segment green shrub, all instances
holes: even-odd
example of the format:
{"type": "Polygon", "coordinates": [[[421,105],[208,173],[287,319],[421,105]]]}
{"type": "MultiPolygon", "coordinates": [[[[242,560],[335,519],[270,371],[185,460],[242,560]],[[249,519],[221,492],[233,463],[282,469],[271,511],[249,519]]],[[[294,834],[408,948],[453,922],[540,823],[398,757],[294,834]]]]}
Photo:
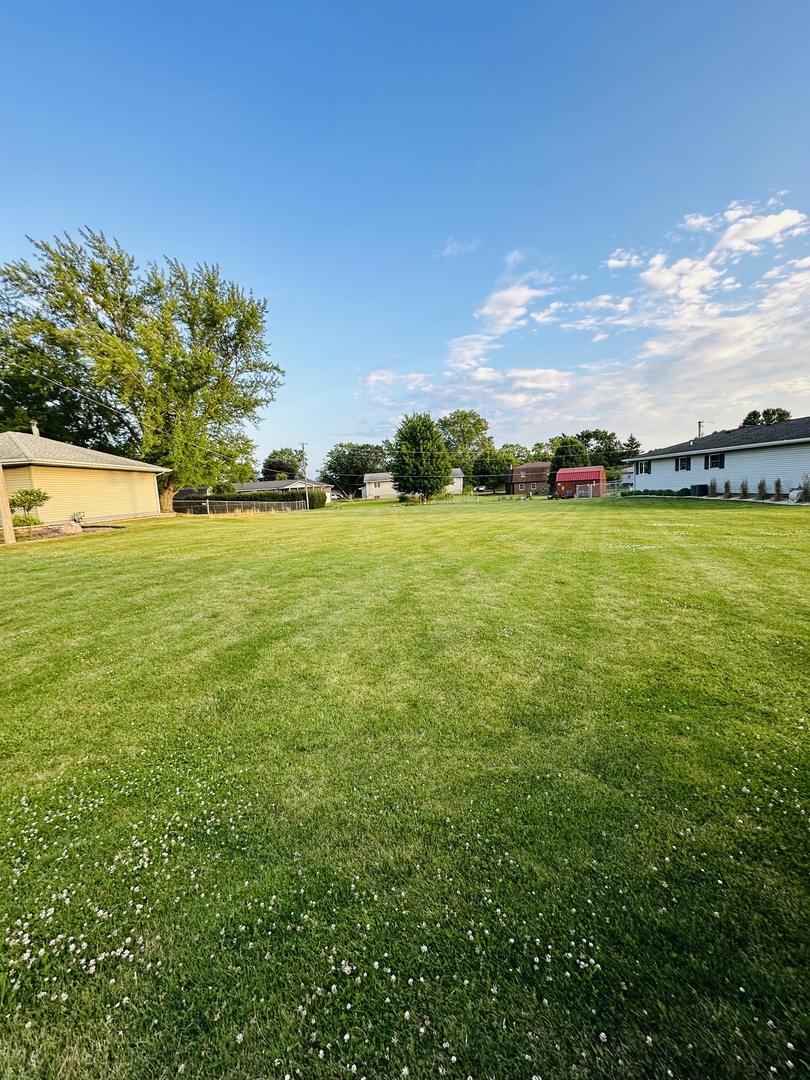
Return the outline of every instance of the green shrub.
{"type": "Polygon", "coordinates": [[[419,495],[400,493],[397,499],[397,503],[408,505],[419,505],[423,502],[419,495]]]}
{"type": "Polygon", "coordinates": [[[717,496],[717,483],[714,477],[710,479],[709,488],[709,496],[713,498],[717,496]]]}
{"type": "Polygon", "coordinates": [[[24,515],[31,515],[31,512],[37,509],[50,499],[49,494],[41,489],[31,488],[33,489],[20,489],[9,496],[8,502],[12,511],[17,510],[22,510],[24,515]]]}
{"type": "Polygon", "coordinates": [[[724,487],[723,496],[726,500],[731,498],[731,484],[730,480],[726,479],[724,483],[724,487]]]}
{"type": "Polygon", "coordinates": [[[803,503],[810,503],[810,474],[805,474],[800,485],[800,492],[799,501],[803,503]]]}
{"type": "Polygon", "coordinates": [[[682,497],[691,495],[691,489],[688,487],[683,487],[677,491],[677,495],[682,497]]]}
{"type": "Polygon", "coordinates": [[[743,479],[740,484],[740,490],[739,494],[741,499],[747,499],[749,496],[749,487],[747,479],[743,479]]]}
{"type": "Polygon", "coordinates": [[[22,513],[24,514],[14,514],[12,519],[14,527],[30,527],[43,524],[42,523],[41,519],[32,514],[22,513]]]}
{"type": "Polygon", "coordinates": [[[774,485],[774,492],[775,498],[778,503],[782,498],[782,483],[780,478],[776,478],[774,485]]]}
{"type": "Polygon", "coordinates": [[[757,489],[757,498],[764,501],[768,497],[767,484],[766,479],[762,479],[758,482],[757,489]]]}

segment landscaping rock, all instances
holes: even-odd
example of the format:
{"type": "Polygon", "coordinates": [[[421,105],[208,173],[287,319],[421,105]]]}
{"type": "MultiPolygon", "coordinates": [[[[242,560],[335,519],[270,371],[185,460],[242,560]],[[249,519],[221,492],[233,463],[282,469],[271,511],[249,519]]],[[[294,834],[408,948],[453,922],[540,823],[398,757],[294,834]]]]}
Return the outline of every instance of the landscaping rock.
{"type": "Polygon", "coordinates": [[[63,535],[75,535],[83,533],[82,526],[72,520],[63,524],[60,528],[60,533],[63,535]]]}

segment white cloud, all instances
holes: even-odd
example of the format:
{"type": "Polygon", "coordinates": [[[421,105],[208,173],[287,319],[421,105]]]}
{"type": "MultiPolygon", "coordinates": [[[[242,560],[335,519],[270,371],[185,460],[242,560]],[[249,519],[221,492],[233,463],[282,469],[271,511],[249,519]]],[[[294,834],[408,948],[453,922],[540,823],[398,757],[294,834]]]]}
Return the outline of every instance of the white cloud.
{"type": "Polygon", "coordinates": [[[450,368],[459,369],[471,369],[481,365],[485,362],[488,352],[499,347],[493,334],[489,333],[479,333],[461,336],[449,342],[449,354],[446,362],[450,368]]]}
{"type": "Polygon", "coordinates": [[[492,382],[501,380],[504,377],[502,373],[491,367],[479,367],[470,371],[469,376],[472,380],[479,382],[492,382]]]}
{"type": "Polygon", "coordinates": [[[695,213],[686,215],[682,224],[682,228],[692,231],[712,231],[718,227],[718,219],[714,216],[709,216],[702,214],[695,213]]]}
{"type": "Polygon", "coordinates": [[[634,268],[643,265],[643,261],[641,257],[636,254],[631,253],[621,248],[617,248],[606,261],[605,265],[610,269],[615,269],[634,268]]]}
{"type": "Polygon", "coordinates": [[[552,323],[558,320],[562,311],[566,309],[567,305],[559,301],[553,301],[550,306],[542,311],[532,313],[531,318],[538,324],[552,323]]]}
{"type": "Polygon", "coordinates": [[[501,335],[525,324],[525,317],[532,301],[548,294],[549,290],[536,289],[524,284],[516,284],[491,293],[485,302],[474,314],[496,335],[501,335]]]}
{"type": "Polygon", "coordinates": [[[428,373],[396,373],[388,369],[376,369],[358,381],[370,387],[383,386],[402,386],[411,389],[425,385],[431,377],[428,373]]]}
{"type": "Polygon", "coordinates": [[[472,240],[465,241],[453,237],[449,237],[440,251],[436,252],[435,258],[442,258],[449,259],[466,256],[474,252],[480,246],[480,242],[477,238],[472,240]]]}
{"type": "Polygon", "coordinates": [[[798,236],[807,230],[807,216],[793,209],[786,209],[777,214],[761,216],[740,216],[733,218],[733,222],[725,231],[718,244],[718,249],[740,252],[759,252],[766,241],[781,243],[785,238],[798,236]]]}
{"type": "Polygon", "coordinates": [[[711,258],[699,259],[681,258],[671,265],[667,266],[666,254],[658,253],[650,261],[647,269],[640,274],[641,281],[656,291],[671,294],[676,294],[682,299],[698,299],[704,291],[712,289],[723,275],[723,271],[711,267],[711,258]]]}

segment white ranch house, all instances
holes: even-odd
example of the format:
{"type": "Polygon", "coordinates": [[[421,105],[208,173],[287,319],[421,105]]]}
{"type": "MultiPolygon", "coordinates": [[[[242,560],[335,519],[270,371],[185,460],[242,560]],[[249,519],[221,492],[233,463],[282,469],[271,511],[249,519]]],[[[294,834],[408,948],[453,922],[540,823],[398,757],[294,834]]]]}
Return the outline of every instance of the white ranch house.
{"type": "Polygon", "coordinates": [[[800,486],[806,476],[810,475],[810,416],[772,424],[718,431],[708,435],[625,459],[633,468],[633,485],[636,492],[689,488],[692,495],[707,495],[713,478],[719,495],[723,493],[725,482],[729,480],[733,496],[739,494],[741,482],[746,481],[751,495],[755,494],[759,482],[764,479],[769,495],[773,493],[776,480],[780,480],[783,494],[800,486]]]}
{"type": "MultiPolygon", "coordinates": [[[[363,483],[360,489],[360,495],[362,499],[376,499],[395,498],[398,494],[394,487],[392,473],[387,472],[368,473],[364,475],[363,483]]],[[[452,478],[450,483],[446,487],[446,492],[451,495],[462,494],[464,481],[462,469],[454,468],[451,474],[452,478]]]]}

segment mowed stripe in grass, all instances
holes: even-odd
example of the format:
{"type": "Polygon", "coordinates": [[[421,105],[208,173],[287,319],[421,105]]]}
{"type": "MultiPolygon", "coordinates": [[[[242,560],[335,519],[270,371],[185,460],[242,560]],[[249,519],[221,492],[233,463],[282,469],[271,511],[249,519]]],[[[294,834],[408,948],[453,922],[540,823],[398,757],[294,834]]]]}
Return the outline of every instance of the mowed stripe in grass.
{"type": "Polygon", "coordinates": [[[572,1076],[745,1076],[807,1070],[807,615],[805,510],[657,500],[562,504],[483,501],[458,505],[358,507],[248,520],[144,522],[77,541],[21,546],[2,558],[3,699],[14,703],[2,725],[5,885],[0,896],[6,960],[0,973],[1,1066],[9,1075],[232,1076],[572,1076]]]}

